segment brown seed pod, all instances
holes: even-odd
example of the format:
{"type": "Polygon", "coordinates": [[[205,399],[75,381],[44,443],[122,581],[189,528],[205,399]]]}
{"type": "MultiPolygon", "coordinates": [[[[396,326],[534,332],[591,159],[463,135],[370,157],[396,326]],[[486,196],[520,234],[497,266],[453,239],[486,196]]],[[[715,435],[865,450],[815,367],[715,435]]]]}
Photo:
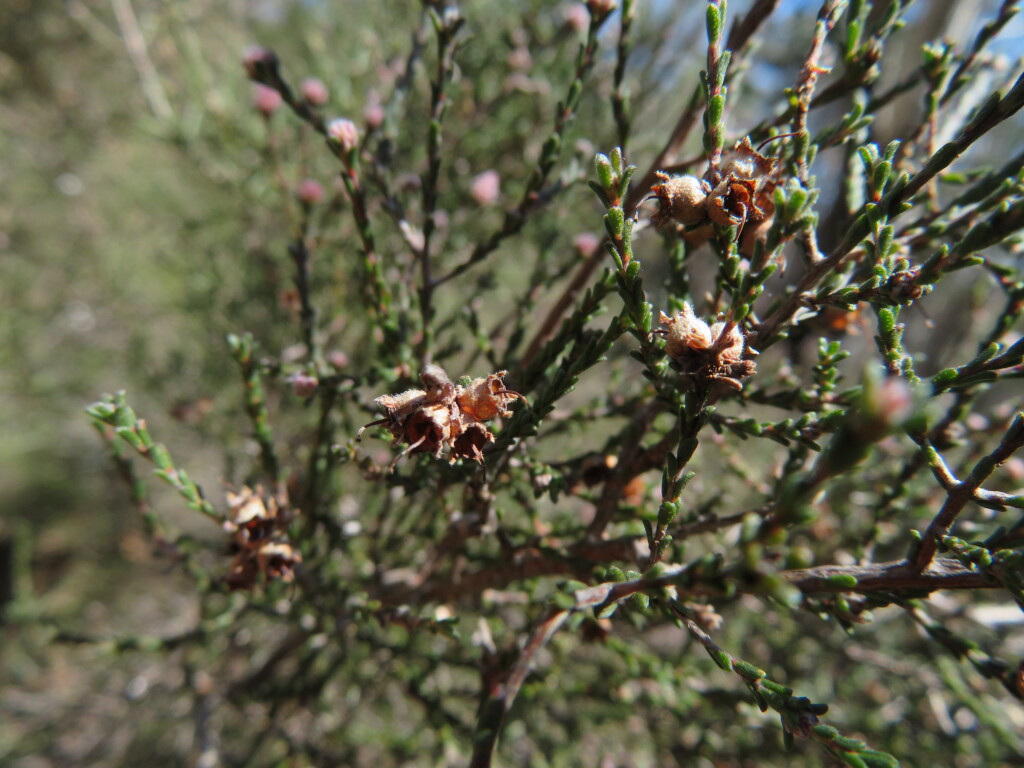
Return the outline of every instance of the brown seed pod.
{"type": "Polygon", "coordinates": [[[707,218],[705,203],[710,186],[695,176],[681,175],[671,176],[659,170],[656,175],[662,182],[651,187],[651,194],[659,203],[659,209],[653,218],[654,224],[659,227],[671,220],[687,227],[696,226],[707,218]]]}
{"type": "Polygon", "coordinates": [[[407,444],[395,461],[408,453],[427,452],[438,458],[448,448],[450,461],[466,458],[483,464],[483,447],[496,439],[483,423],[497,416],[510,417],[509,403],[517,399],[525,399],[518,393],[506,389],[503,379],[507,372],[501,371],[473,380],[465,386],[456,386],[441,367],[431,365],[426,368],[421,377],[426,389],[381,396],[374,401],[386,411],[385,417],[360,428],[359,435],[369,426],[384,425],[392,435],[396,444],[407,444]]]}
{"type": "Polygon", "coordinates": [[[465,387],[460,388],[456,399],[461,410],[466,414],[480,421],[486,421],[498,415],[509,417],[511,413],[507,406],[515,399],[524,399],[520,394],[507,390],[503,381],[506,371],[500,371],[483,378],[475,379],[465,387]]]}
{"type": "Polygon", "coordinates": [[[409,443],[406,452],[428,452],[438,458],[445,446],[461,432],[457,411],[450,403],[443,402],[426,405],[412,413],[399,424],[394,425],[391,431],[397,442],[409,443]]]}
{"type": "Polygon", "coordinates": [[[429,363],[421,374],[421,380],[426,388],[428,397],[431,402],[437,402],[451,398],[455,392],[455,386],[451,381],[446,372],[439,366],[429,363]]]}
{"type": "Polygon", "coordinates": [[[724,152],[718,170],[720,176],[719,180],[730,177],[737,179],[751,180],[760,183],[768,181],[777,164],[777,158],[760,154],[751,145],[749,138],[744,138],[731,149],[724,152]]]}
{"type": "Polygon", "coordinates": [[[777,183],[774,173],[778,159],[757,153],[747,137],[724,154],[721,163],[716,167],[709,168],[704,178],[714,188],[708,197],[708,214],[711,219],[722,226],[735,226],[742,227],[749,222],[760,222],[769,218],[774,212],[772,193],[777,183]]]}
{"type": "Polygon", "coordinates": [[[757,353],[746,348],[742,331],[734,324],[721,322],[709,325],[697,317],[689,304],[684,304],[683,310],[671,317],[660,313],[661,326],[660,333],[666,337],[666,352],[676,363],[681,371],[704,383],[720,382],[734,389],[743,389],[739,379],[748,377],[756,371],[756,364],[749,356],[757,353]]]}
{"type": "Polygon", "coordinates": [[[236,590],[251,589],[254,585],[259,574],[259,565],[256,558],[252,552],[247,550],[242,550],[235,557],[229,566],[224,580],[230,590],[236,590]]]}
{"type": "Polygon", "coordinates": [[[228,491],[226,495],[229,507],[228,518],[224,523],[224,530],[234,534],[234,540],[240,547],[253,548],[268,540],[279,526],[279,508],[274,498],[264,499],[259,488],[253,489],[246,486],[238,493],[228,491]]]}
{"type": "Polygon", "coordinates": [[[463,432],[452,442],[451,457],[452,462],[461,458],[483,463],[483,449],[486,444],[495,440],[495,436],[480,422],[470,419],[463,427],[463,432]]]}
{"type": "Polygon", "coordinates": [[[236,552],[224,580],[230,589],[251,589],[262,574],[269,579],[293,580],[295,565],[301,561],[301,555],[287,542],[288,508],[280,506],[278,499],[265,496],[259,486],[254,489],[246,486],[238,493],[228,491],[226,495],[229,506],[228,518],[224,524],[224,529],[232,534],[232,541],[236,552]]]}
{"type": "Polygon", "coordinates": [[[651,219],[656,226],[663,227],[671,222],[676,225],[680,236],[693,248],[702,246],[715,233],[712,224],[737,227],[741,253],[750,257],[757,241],[764,238],[771,226],[774,212],[773,191],[778,182],[776,172],[778,165],[777,158],[759,153],[751,144],[749,138],[744,138],[731,149],[724,151],[719,163],[708,168],[701,178],[687,175],[672,175],[659,170],[656,175],[660,182],[651,187],[651,197],[659,202],[659,209],[651,219]]]}
{"type": "Polygon", "coordinates": [[[282,542],[270,542],[259,549],[256,554],[256,558],[259,570],[269,578],[276,579],[289,583],[294,580],[295,566],[302,561],[301,554],[289,544],[282,542]]]}
{"type": "Polygon", "coordinates": [[[691,305],[687,302],[683,307],[682,311],[671,317],[660,312],[660,320],[666,339],[666,353],[674,359],[683,358],[710,349],[714,340],[711,329],[708,324],[696,317],[691,305]]]}
{"type": "Polygon", "coordinates": [[[394,419],[401,419],[414,411],[430,402],[425,390],[412,389],[395,395],[383,395],[373,400],[386,411],[388,417],[394,419]]]}
{"type": "Polygon", "coordinates": [[[707,209],[709,218],[714,222],[722,226],[742,226],[749,220],[759,220],[763,218],[763,213],[758,207],[755,201],[756,190],[754,182],[729,178],[716,187],[708,197],[707,209]]]}

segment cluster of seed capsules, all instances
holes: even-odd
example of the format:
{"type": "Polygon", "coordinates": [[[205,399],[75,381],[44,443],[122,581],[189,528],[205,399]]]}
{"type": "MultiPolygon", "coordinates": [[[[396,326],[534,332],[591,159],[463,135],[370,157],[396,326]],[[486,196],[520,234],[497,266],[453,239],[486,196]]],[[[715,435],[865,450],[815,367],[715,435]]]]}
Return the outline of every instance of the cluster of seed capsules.
{"type": "Polygon", "coordinates": [[[251,589],[260,579],[293,582],[296,565],[302,561],[300,553],[287,540],[287,528],[291,518],[274,497],[264,497],[261,488],[252,489],[246,486],[239,493],[227,492],[229,515],[224,524],[225,530],[231,534],[235,556],[230,565],[225,581],[231,589],[251,589]]]}
{"type": "Polygon", "coordinates": [[[503,379],[508,372],[501,371],[463,383],[453,383],[445,371],[437,365],[427,365],[420,376],[425,389],[412,389],[402,393],[378,397],[374,402],[384,409],[386,416],[360,428],[359,437],[367,427],[384,425],[392,435],[396,445],[405,443],[406,447],[395,461],[408,453],[427,452],[438,458],[446,451],[450,460],[467,459],[483,464],[483,447],[496,439],[485,423],[497,416],[510,417],[509,403],[517,399],[524,399],[520,394],[506,389],[503,379]]]}
{"type": "Polygon", "coordinates": [[[775,209],[773,193],[778,181],[778,158],[760,154],[746,137],[730,149],[724,152],[720,161],[710,166],[702,177],[687,175],[673,175],[660,171],[656,174],[660,182],[651,188],[651,199],[656,199],[660,206],[652,221],[659,228],[675,226],[683,238],[692,246],[701,245],[710,238],[716,226],[737,226],[740,252],[746,255],[752,255],[755,243],[766,235],[772,224],[775,209]]]}

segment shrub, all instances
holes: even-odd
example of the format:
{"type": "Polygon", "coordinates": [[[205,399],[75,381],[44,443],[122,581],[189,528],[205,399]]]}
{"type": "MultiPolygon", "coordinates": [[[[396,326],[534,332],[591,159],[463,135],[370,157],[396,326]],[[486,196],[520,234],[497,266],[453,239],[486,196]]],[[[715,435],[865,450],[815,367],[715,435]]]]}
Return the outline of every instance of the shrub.
{"type": "MultiPolygon", "coordinates": [[[[987,50],[1018,9],[1003,2],[965,47],[929,40],[908,72],[897,71],[914,4],[825,1],[814,18],[758,0],[738,15],[721,0],[705,3],[699,79],[658,28],[681,10],[593,0],[579,7],[526,3],[498,14],[492,3],[365,10],[303,53],[250,46],[242,64],[255,89],[247,112],[209,102],[195,112],[195,72],[161,96],[173,79],[134,48],[159,137],[202,177],[211,208],[192,212],[198,250],[186,292],[196,314],[170,342],[196,383],[175,414],[219,448],[164,442],[122,391],[88,407],[155,551],[189,579],[191,625],[173,634],[74,632],[60,615],[49,639],[95,646],[116,667],[138,653],[181,664],[186,674],[162,690],[156,726],[139,715],[128,746],[105,749],[103,760],[246,765],[550,764],[849,765],[995,765],[1021,753],[1024,652],[995,611],[1024,601],[1020,383],[1024,352],[1019,232],[1024,224],[1024,153],[996,156],[1024,101],[1024,79],[987,50]],[[150,497],[150,471],[176,493],[192,517],[166,513],[171,497],[150,497]],[[882,117],[891,105],[914,117],[895,134],[882,117]],[[785,28],[785,51],[771,42],[785,28]]],[[[42,621],[24,594],[8,612],[26,626],[42,621]]],[[[244,92],[240,70],[209,93],[244,92]]],[[[195,50],[179,41],[186,69],[195,50]]]]}

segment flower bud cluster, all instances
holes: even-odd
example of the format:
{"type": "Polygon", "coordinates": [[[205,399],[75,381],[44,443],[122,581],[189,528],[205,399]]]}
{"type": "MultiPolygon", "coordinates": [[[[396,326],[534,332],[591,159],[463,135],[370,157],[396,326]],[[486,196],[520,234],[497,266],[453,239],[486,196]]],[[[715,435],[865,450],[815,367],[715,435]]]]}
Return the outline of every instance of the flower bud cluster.
{"type": "Polygon", "coordinates": [[[697,317],[691,305],[686,303],[681,311],[670,317],[661,312],[660,316],[661,326],[660,332],[666,339],[666,352],[678,366],[681,371],[703,384],[720,382],[737,390],[742,389],[741,379],[751,376],[756,370],[756,363],[750,358],[758,353],[746,347],[742,331],[735,324],[719,322],[710,325],[697,317]]]}
{"type": "Polygon", "coordinates": [[[428,365],[420,376],[425,388],[409,390],[403,393],[378,397],[375,402],[386,411],[385,418],[364,426],[383,425],[391,432],[396,444],[408,444],[403,453],[427,452],[438,458],[447,449],[451,463],[460,458],[483,463],[483,446],[495,440],[495,435],[483,424],[497,416],[510,417],[509,403],[523,396],[506,389],[503,380],[507,372],[501,371],[471,381],[463,386],[453,384],[444,370],[437,365],[428,365]]]}
{"type": "Polygon", "coordinates": [[[229,515],[224,524],[225,530],[232,534],[232,544],[238,550],[229,567],[226,582],[231,589],[251,589],[261,574],[268,580],[277,579],[290,583],[294,578],[295,567],[302,559],[300,553],[288,543],[286,531],[289,520],[273,497],[263,497],[261,488],[252,489],[246,486],[240,493],[227,492],[229,515]]]}

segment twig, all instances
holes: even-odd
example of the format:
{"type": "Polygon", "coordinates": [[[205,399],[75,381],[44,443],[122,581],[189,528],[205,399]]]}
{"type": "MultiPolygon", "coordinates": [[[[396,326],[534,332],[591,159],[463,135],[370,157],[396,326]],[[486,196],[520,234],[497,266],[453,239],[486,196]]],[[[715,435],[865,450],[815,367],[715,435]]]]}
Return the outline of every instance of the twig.
{"type": "Polygon", "coordinates": [[[783,578],[806,594],[847,592],[929,592],[941,590],[962,590],[998,588],[999,584],[983,574],[967,568],[957,561],[950,558],[939,558],[930,562],[925,569],[918,569],[903,560],[867,565],[841,566],[832,565],[782,572],[783,578]]]}
{"type": "Polygon", "coordinates": [[[819,75],[826,73],[830,70],[820,66],[820,61],[826,39],[834,27],[845,7],[843,0],[826,0],[819,11],[810,48],[802,65],[796,89],[797,107],[792,123],[792,131],[796,136],[796,148],[794,153],[797,164],[798,177],[805,187],[809,184],[809,172],[807,160],[810,138],[807,128],[807,117],[819,75]]]}
{"type": "Polygon", "coordinates": [[[936,552],[939,539],[947,533],[966,504],[974,498],[977,491],[996,467],[1005,461],[1024,445],[1024,414],[1018,413],[996,449],[991,453],[977,462],[965,480],[957,482],[947,468],[939,476],[944,485],[956,482],[948,491],[948,496],[943,506],[928,526],[912,559],[913,569],[920,572],[927,568],[936,552]]]}
{"type": "Polygon", "coordinates": [[[134,13],[130,0],[111,0],[111,4],[121,30],[125,45],[139,78],[143,93],[151,110],[159,121],[168,122],[174,118],[174,111],[161,84],[159,75],[150,57],[147,44],[134,13]]]}
{"type": "Polygon", "coordinates": [[[473,737],[474,746],[469,768],[489,768],[498,737],[506,715],[535,661],[536,656],[539,652],[563,625],[570,615],[569,611],[551,608],[536,625],[505,681],[494,686],[481,707],[473,737]]]}
{"type": "Polygon", "coordinates": [[[616,62],[613,79],[612,108],[617,130],[617,144],[626,153],[631,124],[628,93],[624,86],[624,79],[627,62],[632,46],[631,32],[633,23],[635,19],[635,0],[623,0],[616,56],[616,62]]]}
{"type": "Polygon", "coordinates": [[[456,12],[446,11],[442,17],[431,10],[431,16],[434,23],[438,47],[436,77],[431,82],[431,99],[427,139],[428,167],[422,182],[423,217],[422,236],[422,245],[417,255],[420,263],[421,281],[419,294],[422,327],[418,353],[422,368],[431,362],[432,321],[433,316],[432,299],[435,284],[431,274],[431,240],[436,228],[435,218],[441,162],[442,123],[448,102],[445,90],[454,73],[454,61],[457,34],[464,21],[456,12]]]}
{"type": "Polygon", "coordinates": [[[707,70],[702,75],[705,100],[704,123],[705,130],[704,145],[709,167],[718,168],[724,143],[724,113],[728,88],[725,84],[731,52],[723,48],[722,28],[725,22],[726,4],[723,0],[708,0],[707,13],[707,25],[708,41],[706,58],[707,62],[707,70]]]}

